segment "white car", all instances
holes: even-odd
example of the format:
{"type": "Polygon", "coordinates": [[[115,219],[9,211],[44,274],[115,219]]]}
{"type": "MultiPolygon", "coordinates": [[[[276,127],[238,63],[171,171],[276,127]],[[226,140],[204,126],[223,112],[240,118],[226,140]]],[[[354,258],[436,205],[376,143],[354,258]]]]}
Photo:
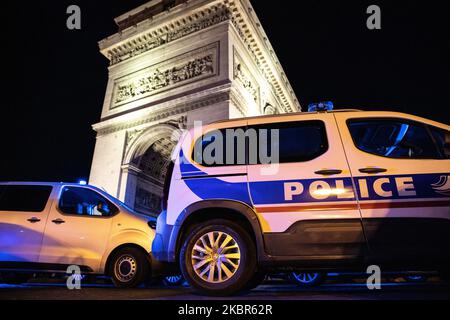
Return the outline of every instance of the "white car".
{"type": "Polygon", "coordinates": [[[375,263],[384,270],[450,270],[450,126],[408,114],[392,112],[366,112],[354,110],[321,111],[223,121],[192,130],[185,134],[174,152],[169,172],[171,181],[163,212],[158,219],[153,255],[159,260],[180,265],[184,276],[193,287],[206,294],[219,295],[231,294],[256,284],[265,270],[319,271],[364,269],[375,263]]]}
{"type": "Polygon", "coordinates": [[[117,287],[133,287],[145,280],[151,270],[151,246],[155,233],[152,227],[151,217],[137,214],[116,199],[96,187],[75,184],[34,182],[30,183],[9,182],[11,183],[0,183],[0,272],[12,272],[20,276],[24,272],[66,272],[68,266],[75,265],[80,267],[83,274],[109,274],[117,287]]]}

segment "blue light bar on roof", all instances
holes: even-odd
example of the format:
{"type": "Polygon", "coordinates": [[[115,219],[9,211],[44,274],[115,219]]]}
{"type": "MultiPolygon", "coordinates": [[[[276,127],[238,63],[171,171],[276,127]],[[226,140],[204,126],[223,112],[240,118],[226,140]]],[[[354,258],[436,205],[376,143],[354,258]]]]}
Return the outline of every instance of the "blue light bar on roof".
{"type": "Polygon", "coordinates": [[[325,102],[313,103],[308,106],[308,112],[312,112],[327,111],[332,111],[334,108],[334,106],[332,102],[331,101],[327,101],[325,102]]]}

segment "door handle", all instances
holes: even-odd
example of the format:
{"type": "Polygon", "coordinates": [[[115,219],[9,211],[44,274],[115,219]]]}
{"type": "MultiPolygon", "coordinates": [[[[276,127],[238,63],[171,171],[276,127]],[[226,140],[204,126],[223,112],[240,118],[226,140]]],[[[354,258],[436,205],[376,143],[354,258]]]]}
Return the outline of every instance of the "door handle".
{"type": "Polygon", "coordinates": [[[31,218],[26,220],[29,221],[31,223],[37,223],[41,221],[41,219],[34,217],[31,218]]]}
{"type": "Polygon", "coordinates": [[[57,220],[52,220],[52,222],[58,225],[61,224],[65,223],[65,221],[61,219],[55,219],[57,220]]]}
{"type": "Polygon", "coordinates": [[[387,172],[387,169],[383,168],[373,167],[369,167],[367,168],[363,168],[359,169],[359,172],[364,173],[371,174],[382,173],[387,172]]]}
{"type": "Polygon", "coordinates": [[[324,170],[315,171],[315,174],[328,176],[333,175],[341,174],[342,172],[342,170],[336,169],[322,169],[324,170]]]}

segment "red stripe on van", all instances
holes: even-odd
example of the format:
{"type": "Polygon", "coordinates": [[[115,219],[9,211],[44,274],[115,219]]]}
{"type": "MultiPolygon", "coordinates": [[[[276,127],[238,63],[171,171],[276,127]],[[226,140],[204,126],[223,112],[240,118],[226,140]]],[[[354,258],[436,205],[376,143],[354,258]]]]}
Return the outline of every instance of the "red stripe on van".
{"type": "MultiPolygon", "coordinates": [[[[274,212],[286,212],[309,211],[322,211],[345,210],[357,210],[358,206],[355,204],[322,204],[318,205],[289,206],[263,207],[256,207],[257,211],[261,213],[274,212]]],[[[445,207],[450,206],[450,201],[412,201],[408,202],[381,202],[360,203],[360,209],[377,209],[400,208],[432,207],[445,207]]]]}

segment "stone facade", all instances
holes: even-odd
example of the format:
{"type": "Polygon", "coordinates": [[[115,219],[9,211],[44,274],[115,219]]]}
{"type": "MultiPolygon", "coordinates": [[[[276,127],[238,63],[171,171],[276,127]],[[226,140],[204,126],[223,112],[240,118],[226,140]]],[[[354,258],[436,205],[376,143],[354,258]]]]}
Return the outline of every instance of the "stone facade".
{"type": "Polygon", "coordinates": [[[300,111],[300,105],[249,1],[245,0],[193,0],[183,1],[153,0],[115,19],[120,31],[98,43],[101,51],[110,61],[109,78],[100,122],[92,126],[98,134],[89,183],[103,188],[139,211],[150,213],[158,213],[164,178],[171,152],[181,129],[191,128],[195,121],[202,121],[206,124],[222,119],[300,111]]]}

